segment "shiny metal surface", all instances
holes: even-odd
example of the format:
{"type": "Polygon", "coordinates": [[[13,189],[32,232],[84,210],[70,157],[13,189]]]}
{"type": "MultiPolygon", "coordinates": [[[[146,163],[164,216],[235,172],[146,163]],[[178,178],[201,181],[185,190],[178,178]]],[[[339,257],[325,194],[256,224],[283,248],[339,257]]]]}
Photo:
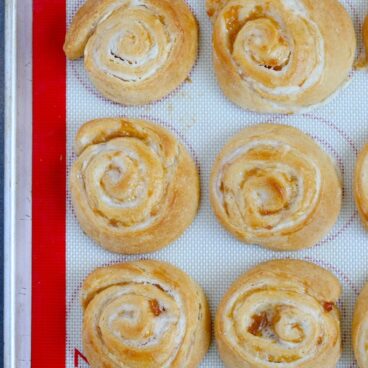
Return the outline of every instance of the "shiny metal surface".
{"type": "Polygon", "coordinates": [[[32,247],[31,223],[32,203],[31,199],[32,179],[32,0],[6,0],[5,5],[5,143],[4,218],[5,222],[4,227],[5,268],[4,299],[5,306],[4,317],[4,367],[10,367],[23,368],[30,367],[31,327],[31,269],[32,247]]]}

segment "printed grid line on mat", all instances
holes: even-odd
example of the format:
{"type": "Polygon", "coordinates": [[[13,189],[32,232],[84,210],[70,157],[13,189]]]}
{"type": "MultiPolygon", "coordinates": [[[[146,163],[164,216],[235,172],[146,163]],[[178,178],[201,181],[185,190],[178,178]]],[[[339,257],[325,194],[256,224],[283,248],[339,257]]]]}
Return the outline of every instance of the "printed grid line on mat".
{"type": "MultiPolygon", "coordinates": [[[[368,139],[368,105],[362,102],[368,80],[368,73],[352,72],[350,85],[328,104],[307,114],[292,116],[264,115],[243,111],[228,101],[222,94],[216,82],[211,62],[211,26],[204,8],[204,0],[188,0],[200,24],[200,48],[199,57],[190,77],[192,83],[185,83],[163,100],[147,106],[135,107],[124,107],[104,99],[92,86],[84,69],[82,60],[67,63],[65,72],[65,59],[61,50],[65,29],[65,10],[68,23],[84,0],[55,0],[51,3],[46,0],[35,0],[34,72],[34,144],[34,174],[33,253],[34,257],[33,284],[33,367],[46,367],[52,358],[54,367],[89,367],[84,359],[81,338],[82,312],[79,303],[79,290],[84,277],[98,266],[142,258],[138,256],[119,256],[103,250],[83,234],[73,213],[69,194],[66,190],[68,173],[75,156],[72,147],[75,133],[83,123],[93,118],[113,116],[140,117],[163,125],[175,133],[184,143],[193,155],[200,170],[202,193],[199,213],[193,224],[182,237],[169,247],[144,257],[168,261],[186,271],[203,286],[209,301],[213,318],[222,295],[234,280],[250,267],[268,259],[288,257],[313,261],[333,271],[343,284],[344,290],[340,303],[342,314],[343,356],[337,367],[346,368],[355,367],[350,341],[352,312],[358,292],[367,279],[367,236],[360,223],[352,197],[352,178],[357,152],[368,139]],[[246,246],[236,240],[219,225],[211,210],[208,195],[209,176],[214,159],[227,140],[243,127],[266,121],[279,122],[295,126],[310,134],[335,160],[344,182],[344,193],[342,213],[332,232],[314,248],[296,252],[279,253],[253,246],[246,246]],[[39,322],[51,334],[40,332],[39,322]]],[[[368,14],[368,3],[363,0],[344,0],[344,5],[353,17],[361,50],[360,29],[364,14],[368,14]]],[[[209,352],[202,364],[202,368],[223,367],[213,341],[209,352]]]]}

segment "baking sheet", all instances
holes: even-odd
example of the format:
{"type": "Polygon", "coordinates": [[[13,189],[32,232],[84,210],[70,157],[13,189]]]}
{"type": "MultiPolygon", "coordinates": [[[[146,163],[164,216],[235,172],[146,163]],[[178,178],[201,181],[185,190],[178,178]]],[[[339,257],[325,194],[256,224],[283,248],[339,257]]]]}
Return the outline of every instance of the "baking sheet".
{"type": "MultiPolygon", "coordinates": [[[[183,269],[202,285],[208,298],[213,317],[222,295],[237,277],[251,267],[265,260],[288,257],[312,261],[333,271],[343,284],[344,290],[340,303],[342,318],[343,356],[337,367],[355,367],[351,345],[351,324],[353,308],[358,292],[368,277],[367,267],[368,237],[360,223],[352,197],[352,178],[357,152],[368,139],[368,115],[367,92],[368,72],[352,72],[350,84],[329,103],[309,113],[295,116],[262,115],[244,111],[234,105],[223,96],[217,84],[212,68],[211,25],[206,14],[203,0],[188,0],[200,25],[200,42],[199,57],[188,81],[160,102],[140,107],[124,107],[104,99],[92,86],[84,69],[83,60],[68,62],[67,69],[67,164],[68,172],[75,157],[72,147],[76,131],[86,121],[100,117],[121,116],[142,118],[159,123],[175,133],[184,143],[194,157],[201,175],[201,202],[198,215],[193,224],[182,237],[170,246],[156,253],[142,257],[168,261],[183,269]],[[310,134],[334,159],[341,173],[344,183],[344,191],[342,212],[336,225],[329,235],[313,248],[297,252],[280,253],[241,243],[235,239],[220,226],[210,208],[208,192],[210,170],[216,156],[226,141],[244,126],[268,121],[290,124],[310,134]]],[[[74,216],[68,192],[67,197],[67,220],[66,239],[67,261],[67,344],[66,359],[68,368],[88,366],[84,360],[81,339],[82,314],[78,297],[82,281],[94,268],[118,262],[139,259],[143,256],[120,256],[103,250],[83,234],[74,216]]],[[[368,14],[368,3],[364,0],[344,0],[344,5],[352,16],[359,36],[364,13],[368,14]]],[[[202,368],[223,367],[213,341],[209,352],[202,364],[202,368]]],[[[67,24],[84,0],[67,0],[67,24]]],[[[361,52],[361,38],[359,44],[361,52]]]]}
{"type": "Polygon", "coordinates": [[[4,243],[4,344],[3,348],[4,354],[3,366],[7,368],[26,368],[30,367],[31,295],[31,280],[32,248],[31,244],[32,184],[32,53],[32,0],[22,0],[22,12],[19,8],[19,1],[6,1],[4,9],[5,21],[5,48],[4,52],[5,66],[4,86],[5,106],[4,133],[4,243]]]}

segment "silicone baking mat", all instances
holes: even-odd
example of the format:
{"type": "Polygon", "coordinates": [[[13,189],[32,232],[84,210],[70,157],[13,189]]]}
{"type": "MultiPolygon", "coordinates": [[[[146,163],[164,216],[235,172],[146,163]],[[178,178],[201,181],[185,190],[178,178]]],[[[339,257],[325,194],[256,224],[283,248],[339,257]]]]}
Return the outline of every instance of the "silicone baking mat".
{"type": "MultiPolygon", "coordinates": [[[[82,60],[66,63],[62,48],[66,26],[84,0],[34,0],[34,146],[33,197],[33,306],[32,367],[88,367],[83,351],[81,340],[82,312],[79,303],[79,291],[83,279],[96,267],[133,259],[150,258],[168,261],[183,269],[202,285],[208,298],[213,317],[222,295],[237,277],[252,266],[266,260],[289,257],[312,261],[331,270],[338,276],[344,288],[341,300],[343,339],[343,356],[337,367],[355,367],[351,346],[351,323],[354,304],[360,289],[368,277],[368,234],[363,231],[352,197],[352,176],[357,153],[368,138],[367,72],[351,72],[351,83],[329,103],[309,113],[294,116],[262,115],[241,110],[223,96],[216,82],[212,67],[211,25],[206,14],[204,0],[192,0],[188,1],[200,25],[200,40],[199,57],[189,79],[168,97],[154,104],[138,107],[124,107],[106,100],[92,86],[84,69],[82,60]],[[111,116],[139,117],[159,123],[174,132],[185,144],[195,159],[201,176],[201,202],[198,215],[192,225],[179,240],[161,251],[145,256],[125,256],[108,253],[83,234],[74,215],[67,186],[68,172],[75,157],[72,146],[75,133],[83,123],[91,119],[111,116]],[[334,159],[341,173],[344,183],[343,207],[338,222],[329,235],[313,248],[297,252],[278,253],[255,246],[242,244],[225,231],[216,220],[210,208],[208,192],[210,170],[216,156],[226,141],[244,126],[268,121],[290,124],[311,135],[334,159]]],[[[362,51],[360,33],[363,16],[368,13],[368,3],[364,0],[344,0],[344,4],[354,21],[359,41],[359,52],[362,51]]],[[[202,368],[223,367],[213,340],[209,353],[202,364],[202,368]]]]}

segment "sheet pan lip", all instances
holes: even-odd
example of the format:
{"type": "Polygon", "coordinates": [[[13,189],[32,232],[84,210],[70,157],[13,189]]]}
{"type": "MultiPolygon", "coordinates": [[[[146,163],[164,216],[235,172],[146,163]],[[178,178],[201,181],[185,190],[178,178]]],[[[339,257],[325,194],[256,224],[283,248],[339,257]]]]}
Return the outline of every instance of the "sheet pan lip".
{"type": "Polygon", "coordinates": [[[6,0],[5,5],[5,109],[4,192],[4,320],[4,368],[25,368],[31,366],[31,280],[32,236],[31,225],[32,203],[31,199],[32,185],[32,75],[32,0],[6,0]]]}

